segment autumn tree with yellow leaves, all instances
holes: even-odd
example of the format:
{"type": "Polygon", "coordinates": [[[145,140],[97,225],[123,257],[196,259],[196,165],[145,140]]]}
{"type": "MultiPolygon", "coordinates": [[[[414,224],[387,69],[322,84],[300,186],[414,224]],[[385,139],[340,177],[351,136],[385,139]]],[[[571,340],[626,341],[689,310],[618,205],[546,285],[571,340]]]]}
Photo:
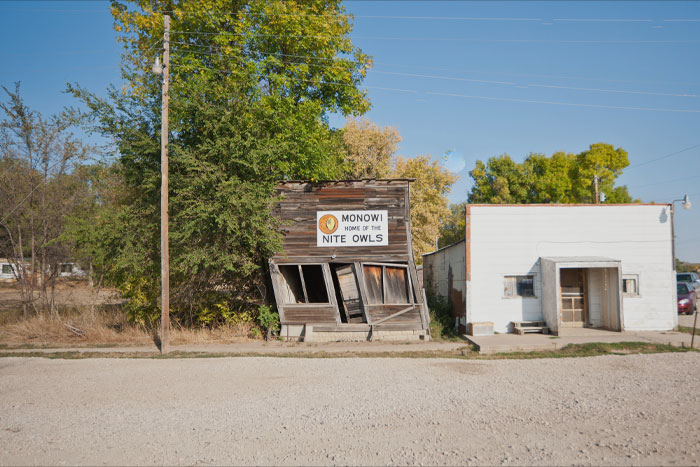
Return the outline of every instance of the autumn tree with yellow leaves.
{"type": "Polygon", "coordinates": [[[345,148],[345,178],[403,178],[414,179],[410,186],[411,208],[411,230],[414,258],[418,263],[422,263],[422,255],[433,250],[440,226],[450,214],[447,196],[458,177],[442,166],[439,160],[435,160],[429,155],[421,155],[411,158],[406,158],[396,155],[401,138],[398,130],[390,126],[382,127],[364,118],[359,119],[351,118],[346,121],[343,131],[343,140],[345,148]]]}

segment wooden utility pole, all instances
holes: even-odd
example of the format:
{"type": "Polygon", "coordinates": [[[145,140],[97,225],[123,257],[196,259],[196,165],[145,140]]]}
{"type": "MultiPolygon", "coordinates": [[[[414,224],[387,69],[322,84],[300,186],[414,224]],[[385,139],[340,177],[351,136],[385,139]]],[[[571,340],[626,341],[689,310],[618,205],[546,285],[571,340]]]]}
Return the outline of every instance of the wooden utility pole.
{"type": "Polygon", "coordinates": [[[168,195],[168,130],[169,108],[169,72],[170,52],[169,48],[170,24],[170,15],[164,15],[164,33],[163,44],[164,48],[163,63],[162,102],[161,135],[161,262],[161,354],[168,353],[170,322],[169,315],[169,240],[168,195]]]}
{"type": "Polygon", "coordinates": [[[595,198],[595,204],[599,204],[600,200],[599,195],[599,185],[598,187],[599,177],[596,175],[594,175],[595,198]]]}

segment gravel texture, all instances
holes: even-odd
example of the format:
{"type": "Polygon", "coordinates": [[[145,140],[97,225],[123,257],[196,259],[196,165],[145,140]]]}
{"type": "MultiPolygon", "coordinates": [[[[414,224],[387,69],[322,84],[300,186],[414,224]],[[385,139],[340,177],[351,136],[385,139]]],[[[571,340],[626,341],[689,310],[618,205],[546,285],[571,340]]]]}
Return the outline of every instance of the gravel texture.
{"type": "Polygon", "coordinates": [[[677,323],[681,326],[689,327],[693,328],[693,326],[695,322],[696,326],[700,327],[700,315],[698,318],[697,323],[695,320],[695,316],[691,314],[692,315],[679,315],[678,318],[679,322],[677,323]]]}
{"type": "Polygon", "coordinates": [[[700,460],[700,353],[687,353],[563,359],[480,361],[424,359],[358,359],[237,358],[145,360],[109,359],[64,360],[0,358],[0,464],[286,464],[321,465],[333,464],[518,465],[592,464],[597,465],[697,465],[700,460]]]}

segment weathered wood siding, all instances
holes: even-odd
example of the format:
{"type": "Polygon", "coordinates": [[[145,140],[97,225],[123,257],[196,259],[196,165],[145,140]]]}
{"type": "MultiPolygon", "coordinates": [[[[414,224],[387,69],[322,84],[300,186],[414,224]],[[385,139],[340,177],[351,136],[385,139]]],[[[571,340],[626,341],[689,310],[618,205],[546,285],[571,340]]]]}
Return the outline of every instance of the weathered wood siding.
{"type": "Polygon", "coordinates": [[[280,183],[277,190],[280,199],[276,209],[276,215],[285,223],[283,251],[272,258],[279,262],[289,259],[295,261],[305,258],[328,258],[335,253],[337,262],[341,262],[344,257],[357,260],[409,261],[407,208],[409,181],[389,181],[366,180],[342,182],[300,183],[296,182],[280,183]],[[334,210],[388,210],[389,245],[385,246],[351,247],[316,247],[316,211],[333,211],[334,210]]]}
{"type": "Polygon", "coordinates": [[[283,224],[283,249],[270,259],[272,277],[282,324],[321,324],[336,329],[351,328],[359,324],[342,324],[338,302],[330,270],[332,264],[353,264],[358,276],[360,297],[367,323],[359,326],[367,326],[377,323],[384,328],[399,327],[403,329],[426,329],[429,324],[427,309],[418,281],[411,248],[410,229],[410,196],[408,180],[361,180],[355,181],[320,182],[284,182],[279,184],[277,189],[279,200],[274,211],[283,224]],[[388,215],[388,246],[317,247],[317,211],[343,211],[347,210],[386,210],[388,215]],[[329,304],[285,304],[279,265],[290,264],[322,264],[329,295],[329,304]],[[411,297],[408,304],[387,304],[367,305],[368,295],[364,281],[364,273],[361,263],[384,264],[390,267],[392,262],[406,265],[408,274],[406,278],[411,287],[411,297]]]}
{"type": "Polygon", "coordinates": [[[291,305],[284,306],[285,322],[282,324],[302,324],[311,323],[336,324],[336,311],[334,306],[327,306],[323,307],[317,306],[291,305]]]}

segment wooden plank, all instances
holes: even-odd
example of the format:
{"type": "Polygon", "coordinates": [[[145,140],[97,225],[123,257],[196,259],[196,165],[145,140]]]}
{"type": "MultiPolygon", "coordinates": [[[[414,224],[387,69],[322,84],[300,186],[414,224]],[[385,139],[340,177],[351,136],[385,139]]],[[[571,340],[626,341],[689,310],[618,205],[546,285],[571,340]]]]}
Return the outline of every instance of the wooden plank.
{"type": "Polygon", "coordinates": [[[356,260],[353,264],[359,287],[360,296],[362,307],[363,314],[367,323],[372,325],[372,319],[370,315],[367,310],[368,298],[369,297],[365,281],[364,270],[361,263],[356,260]]]}
{"type": "Polygon", "coordinates": [[[340,314],[339,305],[337,301],[335,289],[332,278],[329,264],[325,262],[322,266],[324,277],[327,287],[327,289],[331,303],[335,309],[336,317],[336,323],[341,325],[341,318],[340,314]]]}
{"type": "MultiPolygon", "coordinates": [[[[405,201],[406,213],[405,215],[407,220],[406,224],[407,248],[410,259],[408,262],[411,279],[412,283],[416,285],[419,284],[415,263],[415,259],[413,255],[412,242],[412,237],[410,229],[411,225],[410,210],[410,185],[407,185],[407,188],[405,192],[405,201]]],[[[420,300],[420,315],[422,328],[427,330],[429,336],[430,331],[429,324],[430,321],[427,303],[424,299],[424,294],[414,288],[413,291],[415,294],[416,299],[420,300]]]]}
{"type": "MultiPolygon", "coordinates": [[[[337,326],[324,324],[314,325],[314,331],[321,332],[368,332],[371,326],[367,324],[342,324],[337,326]]],[[[380,325],[373,325],[375,331],[393,331],[422,330],[421,324],[389,324],[385,323],[380,325]]]]}
{"type": "Polygon", "coordinates": [[[283,302],[281,292],[280,272],[276,265],[271,258],[268,262],[273,287],[273,291],[278,310],[279,315],[280,319],[280,323],[285,323],[285,318],[283,302]]]}
{"type": "Polygon", "coordinates": [[[379,320],[374,322],[373,325],[378,325],[384,322],[404,314],[415,309],[413,305],[409,307],[404,309],[388,316],[379,320]]]}

